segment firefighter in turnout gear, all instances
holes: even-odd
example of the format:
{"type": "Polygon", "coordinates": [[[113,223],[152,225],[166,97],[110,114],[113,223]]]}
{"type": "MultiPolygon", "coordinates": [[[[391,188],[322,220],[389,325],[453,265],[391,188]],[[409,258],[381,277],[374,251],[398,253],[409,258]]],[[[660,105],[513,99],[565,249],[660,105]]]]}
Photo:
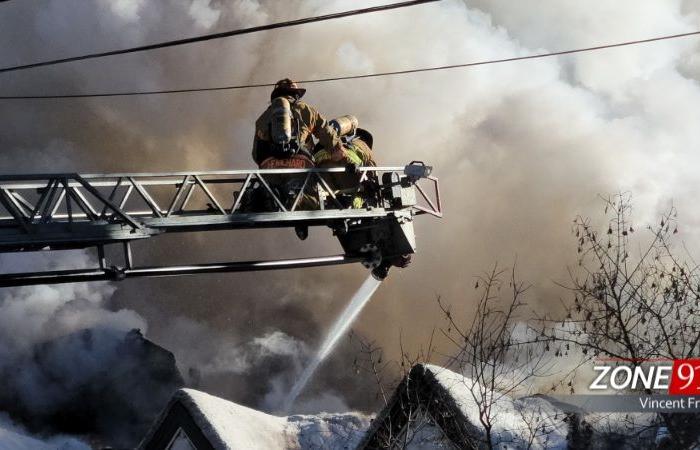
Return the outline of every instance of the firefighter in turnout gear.
{"type": "Polygon", "coordinates": [[[358,119],[350,114],[330,121],[331,126],[335,129],[340,137],[343,148],[343,152],[330,152],[325,149],[319,149],[314,155],[314,161],[317,167],[323,168],[332,167],[346,167],[346,172],[340,173],[324,174],[323,178],[340,193],[344,192],[351,195],[351,204],[353,208],[361,208],[365,206],[365,202],[360,184],[360,176],[354,171],[352,167],[369,166],[376,166],[372,153],[373,138],[370,132],[358,127],[358,119]]]}
{"type": "Polygon", "coordinates": [[[343,147],[343,152],[332,152],[325,149],[319,149],[314,155],[314,161],[318,167],[322,167],[345,166],[350,165],[359,166],[376,166],[373,156],[372,148],[373,142],[373,135],[368,131],[361,128],[354,128],[347,132],[335,124],[347,118],[352,118],[357,125],[357,119],[352,116],[344,116],[340,118],[332,120],[331,123],[338,131],[341,136],[341,140],[343,147]]]}
{"type": "Polygon", "coordinates": [[[271,94],[271,104],[256,121],[256,129],[252,155],[255,162],[262,168],[274,168],[278,167],[297,168],[313,167],[313,154],[315,147],[313,136],[317,139],[320,147],[328,151],[337,159],[341,159],[345,150],[341,142],[338,133],[323,117],[316,109],[300,100],[307,89],[300,88],[294,81],[287,78],[277,82],[271,94]],[[286,161],[281,165],[280,161],[286,161]]]}

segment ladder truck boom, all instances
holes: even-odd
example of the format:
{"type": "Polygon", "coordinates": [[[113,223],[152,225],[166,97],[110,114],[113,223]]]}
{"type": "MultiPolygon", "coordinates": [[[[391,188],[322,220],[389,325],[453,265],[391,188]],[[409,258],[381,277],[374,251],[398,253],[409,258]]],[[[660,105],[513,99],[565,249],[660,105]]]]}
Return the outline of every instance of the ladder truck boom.
{"type": "Polygon", "coordinates": [[[104,280],[120,280],[124,278],[283,269],[362,262],[368,268],[388,267],[388,260],[415,253],[413,218],[424,214],[442,217],[438,179],[430,174],[431,168],[420,162],[414,162],[402,167],[374,167],[244,170],[201,172],[88,174],[67,173],[19,175],[0,175],[0,253],[96,248],[97,260],[93,268],[0,274],[0,287],[10,286],[104,280]],[[133,262],[131,243],[169,233],[266,228],[293,228],[302,239],[310,226],[330,227],[343,248],[344,254],[310,258],[264,261],[237,261],[218,263],[137,267],[133,262]],[[112,264],[105,256],[105,247],[116,244],[123,252],[120,265],[112,264]],[[351,189],[340,189],[334,184],[338,177],[349,177],[356,181],[351,189]]]}

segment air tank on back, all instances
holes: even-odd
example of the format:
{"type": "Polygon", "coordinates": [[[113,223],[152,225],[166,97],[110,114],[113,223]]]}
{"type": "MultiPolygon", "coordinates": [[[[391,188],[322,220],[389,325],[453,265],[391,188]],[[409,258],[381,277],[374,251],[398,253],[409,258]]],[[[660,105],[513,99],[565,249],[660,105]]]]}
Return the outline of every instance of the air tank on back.
{"type": "Polygon", "coordinates": [[[339,136],[352,135],[354,134],[358,126],[358,120],[355,116],[349,115],[345,115],[334,119],[330,121],[330,125],[335,129],[339,136]]]}
{"type": "Polygon", "coordinates": [[[292,139],[292,115],[290,101],[284,97],[277,97],[272,100],[271,105],[272,118],[271,123],[271,140],[275,143],[284,147],[288,146],[292,139]]]}

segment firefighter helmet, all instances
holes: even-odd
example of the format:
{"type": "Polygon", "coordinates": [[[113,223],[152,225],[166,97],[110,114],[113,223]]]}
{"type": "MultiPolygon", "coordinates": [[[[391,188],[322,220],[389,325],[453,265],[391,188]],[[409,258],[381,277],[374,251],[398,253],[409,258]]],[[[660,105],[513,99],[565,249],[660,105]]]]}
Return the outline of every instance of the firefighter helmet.
{"type": "Polygon", "coordinates": [[[281,96],[285,96],[289,95],[294,97],[298,99],[302,97],[305,93],[306,89],[298,87],[297,83],[288,78],[286,78],[281,80],[276,83],[273,90],[271,94],[271,99],[281,96]]]}
{"type": "Polygon", "coordinates": [[[370,149],[372,149],[373,145],[373,137],[371,133],[365,129],[361,128],[357,128],[355,132],[356,136],[360,139],[365,142],[370,149]]]}

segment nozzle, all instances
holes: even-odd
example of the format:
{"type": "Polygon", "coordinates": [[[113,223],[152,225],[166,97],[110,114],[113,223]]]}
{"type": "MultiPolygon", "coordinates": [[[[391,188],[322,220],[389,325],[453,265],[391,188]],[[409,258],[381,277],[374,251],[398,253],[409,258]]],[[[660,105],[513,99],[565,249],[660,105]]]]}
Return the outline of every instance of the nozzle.
{"type": "Polygon", "coordinates": [[[360,249],[360,253],[364,254],[365,258],[362,264],[365,268],[374,269],[381,265],[382,261],[381,253],[379,251],[376,245],[372,244],[366,244],[360,249]]]}
{"type": "Polygon", "coordinates": [[[296,226],[295,228],[295,232],[297,236],[300,240],[304,240],[307,239],[308,235],[308,226],[296,226]]]}
{"type": "Polygon", "coordinates": [[[392,264],[385,262],[374,268],[371,272],[372,277],[379,281],[381,281],[385,279],[388,275],[389,270],[392,264]]]}

